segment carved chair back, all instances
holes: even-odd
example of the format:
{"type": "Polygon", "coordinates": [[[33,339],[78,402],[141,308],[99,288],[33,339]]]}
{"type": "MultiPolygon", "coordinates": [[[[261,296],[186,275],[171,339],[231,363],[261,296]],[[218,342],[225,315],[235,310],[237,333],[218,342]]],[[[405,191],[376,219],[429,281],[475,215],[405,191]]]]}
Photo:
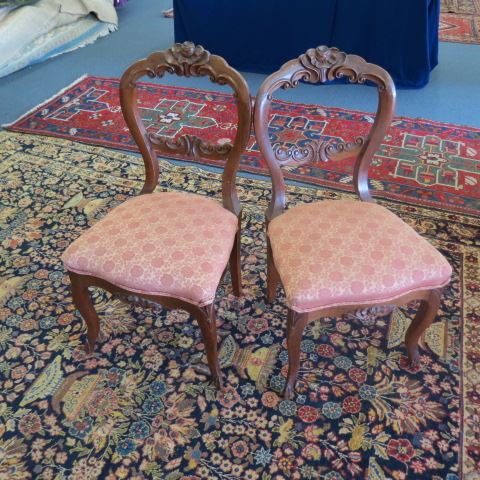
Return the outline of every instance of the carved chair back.
{"type": "Polygon", "coordinates": [[[122,111],[126,122],[143,156],[146,172],[146,179],[141,193],[151,193],[157,185],[159,173],[157,154],[173,155],[188,159],[208,158],[225,159],[225,165],[222,180],[222,197],[224,207],[238,215],[240,211],[236,190],[235,181],[241,155],[245,149],[249,138],[251,126],[251,104],[248,86],[241,74],[233,68],[220,56],[212,55],[201,46],[188,42],[177,44],[167,50],[155,52],[130,66],[123,74],[120,84],[120,98],[122,111]],[[221,85],[227,85],[232,88],[237,108],[238,127],[233,142],[219,145],[208,144],[196,136],[184,135],[174,139],[163,137],[148,131],[142,120],[137,100],[137,81],[145,76],[162,78],[166,72],[185,77],[209,77],[212,82],[221,85]]]}
{"type": "Polygon", "coordinates": [[[285,184],[281,166],[286,165],[300,165],[305,163],[324,162],[358,154],[354,169],[354,187],[361,200],[372,201],[368,187],[368,169],[374,154],[378,149],[393,118],[396,94],[394,84],[389,74],[379,66],[368,63],[361,57],[354,55],[347,55],[336,48],[320,47],[310,49],[296,59],[289,61],[265,80],[258,91],[255,103],[254,123],[256,139],[260,149],[267,162],[272,179],[273,190],[270,204],[267,210],[267,222],[284,212],[285,206],[285,184]],[[302,81],[310,83],[323,83],[340,78],[347,78],[350,83],[363,84],[367,81],[374,83],[378,90],[378,106],[375,120],[368,137],[358,137],[352,142],[333,143],[329,141],[312,141],[304,145],[297,145],[286,147],[271,144],[268,127],[270,107],[274,92],[280,88],[285,89],[295,87],[302,81]]]}

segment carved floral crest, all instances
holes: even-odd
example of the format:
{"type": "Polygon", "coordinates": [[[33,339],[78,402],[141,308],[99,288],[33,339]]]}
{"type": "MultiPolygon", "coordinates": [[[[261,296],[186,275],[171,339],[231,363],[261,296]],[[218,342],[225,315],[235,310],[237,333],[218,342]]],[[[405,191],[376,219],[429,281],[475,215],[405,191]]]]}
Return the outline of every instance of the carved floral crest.
{"type": "Polygon", "coordinates": [[[304,54],[300,56],[301,60],[303,64],[306,59],[312,65],[318,68],[328,68],[333,66],[338,65],[344,61],[346,57],[345,53],[334,47],[330,48],[326,46],[318,46],[320,47],[310,49],[304,54]]]}
{"type": "Polygon", "coordinates": [[[176,43],[174,46],[167,50],[167,55],[171,56],[174,61],[170,63],[176,63],[184,66],[185,67],[195,64],[205,64],[209,62],[210,58],[210,53],[204,49],[201,45],[196,45],[191,42],[187,41],[183,43],[176,43]]]}
{"type": "Polygon", "coordinates": [[[335,47],[330,48],[326,46],[318,46],[320,47],[308,49],[306,53],[301,55],[299,58],[300,63],[308,70],[314,70],[318,73],[320,82],[327,82],[327,73],[330,68],[341,65],[345,62],[346,54],[335,47]]]}

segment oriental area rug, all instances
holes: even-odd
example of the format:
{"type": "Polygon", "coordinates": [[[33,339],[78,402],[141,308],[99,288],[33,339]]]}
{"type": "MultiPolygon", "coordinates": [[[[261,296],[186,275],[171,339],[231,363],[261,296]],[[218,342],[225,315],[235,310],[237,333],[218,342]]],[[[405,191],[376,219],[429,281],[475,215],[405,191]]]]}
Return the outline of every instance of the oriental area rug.
{"type": "Polygon", "coordinates": [[[463,43],[480,44],[480,0],[442,0],[442,11],[440,19],[440,26],[439,35],[441,41],[463,43]]]}
{"type": "MultiPolygon", "coordinates": [[[[400,117],[395,119],[382,146],[375,157],[370,170],[371,185],[378,196],[420,205],[432,206],[446,210],[480,215],[480,129],[400,117]]],[[[6,128],[13,131],[60,137],[96,145],[134,151],[138,150],[124,122],[118,97],[119,79],[88,77],[83,78],[6,128]]],[[[234,138],[236,125],[236,109],[232,96],[227,94],[144,83],[140,83],[138,99],[142,116],[149,132],[172,138],[186,134],[196,135],[212,143],[222,143],[234,138]]],[[[286,146],[299,145],[320,138],[334,142],[350,141],[369,132],[374,118],[369,113],[279,101],[272,103],[270,134],[273,142],[286,146]]],[[[287,173],[288,178],[316,185],[352,191],[353,156],[344,160],[289,167],[287,173]]],[[[267,165],[259,151],[253,133],[241,163],[240,170],[267,175],[267,165]]],[[[220,165],[219,161],[204,159],[203,164],[220,165]]]]}
{"type": "MultiPolygon", "coordinates": [[[[265,301],[265,243],[263,215],[271,185],[267,181],[239,178],[238,183],[244,215],[242,253],[244,295],[240,300],[232,296],[228,276],[218,290],[217,303],[221,364],[226,384],[223,392],[217,393],[208,379],[203,345],[197,323],[184,312],[128,306],[95,289],[94,300],[101,317],[101,336],[93,355],[84,354],[85,327],[71,300],[68,278],[59,257],[69,244],[110,209],[138,193],[143,183],[143,165],[139,157],[57,138],[0,132],[0,451],[0,479],[137,480],[222,480],[473,479],[480,466],[480,442],[478,437],[480,353],[479,278],[479,219],[389,200],[379,201],[415,228],[447,257],[454,270],[453,281],[445,290],[438,317],[421,341],[421,368],[408,368],[402,338],[417,306],[413,305],[390,312],[385,307],[315,322],[308,327],[301,345],[302,363],[294,399],[288,402],[279,395],[285,383],[287,356],[285,341],[286,311],[283,293],[272,306],[265,301]]],[[[186,191],[220,198],[220,175],[190,166],[176,166],[162,159],[160,189],[186,191]]],[[[351,193],[325,188],[289,187],[290,204],[353,197],[351,193]]]]}

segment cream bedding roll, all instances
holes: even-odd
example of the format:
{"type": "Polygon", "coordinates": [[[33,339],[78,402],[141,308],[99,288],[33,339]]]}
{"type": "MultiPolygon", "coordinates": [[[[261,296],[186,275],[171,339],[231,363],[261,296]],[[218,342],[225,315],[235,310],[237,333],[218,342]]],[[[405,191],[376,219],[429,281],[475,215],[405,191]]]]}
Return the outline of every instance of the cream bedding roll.
{"type": "Polygon", "coordinates": [[[0,21],[0,65],[4,65],[17,56],[26,45],[57,27],[67,25],[76,21],[92,12],[102,21],[118,25],[118,18],[112,2],[108,0],[40,0],[34,4],[20,7],[10,12],[0,21]]]}

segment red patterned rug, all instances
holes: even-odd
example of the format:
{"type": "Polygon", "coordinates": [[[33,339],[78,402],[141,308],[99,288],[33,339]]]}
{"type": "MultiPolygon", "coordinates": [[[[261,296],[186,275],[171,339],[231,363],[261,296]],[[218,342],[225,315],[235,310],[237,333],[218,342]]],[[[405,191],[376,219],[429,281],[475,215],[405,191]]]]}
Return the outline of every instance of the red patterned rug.
{"type": "Polygon", "coordinates": [[[480,15],[446,13],[442,13],[440,21],[440,41],[473,44],[480,44],[480,15]]]}
{"type": "Polygon", "coordinates": [[[480,0],[442,0],[442,12],[440,22],[440,41],[461,43],[480,44],[480,0]]]}
{"type": "MultiPolygon", "coordinates": [[[[402,117],[397,117],[393,123],[385,142],[377,153],[370,171],[371,183],[377,196],[476,215],[480,214],[480,129],[402,117]]],[[[118,97],[119,80],[89,76],[81,79],[6,128],[15,131],[66,138],[86,143],[133,151],[137,149],[123,120],[118,97]]],[[[236,114],[232,96],[220,93],[143,83],[139,87],[139,99],[142,115],[150,131],[173,138],[178,135],[195,134],[212,142],[222,142],[233,137],[236,114]]],[[[277,101],[272,104],[270,131],[274,141],[288,145],[322,137],[327,139],[348,141],[367,133],[373,120],[370,113],[277,101]]],[[[354,157],[342,161],[289,168],[288,177],[299,181],[352,191],[351,181],[354,157]]],[[[266,166],[252,135],[246,154],[242,157],[241,170],[261,174],[267,173],[266,166]]],[[[206,160],[205,165],[220,165],[216,161],[206,160]]]]}

